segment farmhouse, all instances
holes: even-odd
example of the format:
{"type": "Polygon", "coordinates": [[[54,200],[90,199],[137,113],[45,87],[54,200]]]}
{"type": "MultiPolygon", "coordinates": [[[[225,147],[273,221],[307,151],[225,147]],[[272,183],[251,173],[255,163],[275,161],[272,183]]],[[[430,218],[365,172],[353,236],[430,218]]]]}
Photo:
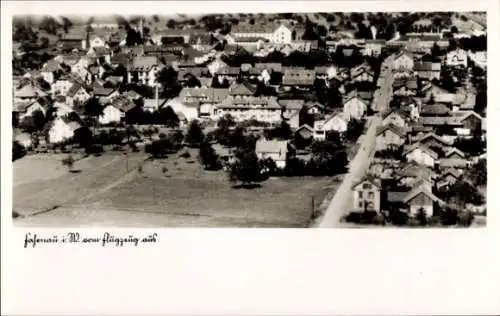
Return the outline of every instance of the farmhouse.
{"type": "Polygon", "coordinates": [[[285,169],[286,165],[286,160],[288,152],[288,141],[282,141],[272,140],[258,139],[256,145],[255,151],[258,159],[266,159],[271,158],[276,164],[277,168],[285,169]]]}

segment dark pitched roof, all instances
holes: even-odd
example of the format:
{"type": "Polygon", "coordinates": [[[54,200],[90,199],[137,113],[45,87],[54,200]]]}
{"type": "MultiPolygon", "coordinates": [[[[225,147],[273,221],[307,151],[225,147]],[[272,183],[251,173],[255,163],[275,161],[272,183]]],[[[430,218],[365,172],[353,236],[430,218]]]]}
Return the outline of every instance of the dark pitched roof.
{"type": "Polygon", "coordinates": [[[405,146],[403,153],[405,156],[410,153],[417,149],[420,149],[425,152],[429,154],[433,159],[437,159],[438,158],[438,154],[434,151],[426,146],[420,143],[415,143],[409,146],[405,146]]]}
{"type": "Polygon", "coordinates": [[[246,37],[236,37],[235,35],[234,39],[235,43],[250,43],[262,41],[262,42],[266,42],[270,41],[266,38],[264,37],[255,36],[251,37],[244,36],[246,37]]]}
{"type": "Polygon", "coordinates": [[[460,119],[456,117],[440,116],[442,117],[434,116],[430,116],[428,117],[424,116],[419,118],[419,123],[420,123],[425,126],[429,126],[431,127],[448,125],[453,126],[461,126],[460,119]]]}
{"type": "Polygon", "coordinates": [[[61,67],[59,63],[53,59],[51,59],[44,64],[41,71],[44,72],[55,72],[61,69],[61,67]]]}
{"type": "Polygon", "coordinates": [[[239,75],[241,71],[241,68],[239,67],[232,67],[226,66],[228,67],[223,67],[219,69],[216,73],[220,75],[239,75]]]}
{"type": "Polygon", "coordinates": [[[94,95],[98,97],[105,97],[110,95],[116,90],[112,88],[107,88],[101,87],[97,86],[99,87],[94,87],[93,90],[94,95]]]}
{"type": "Polygon", "coordinates": [[[423,142],[428,139],[431,138],[436,140],[442,144],[448,146],[452,144],[452,142],[448,141],[432,132],[431,132],[429,133],[428,133],[419,137],[418,140],[419,142],[423,142]]]}
{"type": "Polygon", "coordinates": [[[363,182],[368,181],[374,185],[378,188],[381,189],[381,184],[380,179],[377,178],[377,177],[370,175],[366,175],[360,180],[356,182],[352,185],[352,189],[353,189],[363,182]]]}
{"type": "Polygon", "coordinates": [[[433,131],[433,127],[429,126],[424,126],[424,125],[420,123],[421,124],[412,124],[410,127],[410,129],[411,133],[415,134],[417,133],[424,132],[424,133],[433,131]]]}
{"type": "Polygon", "coordinates": [[[217,40],[210,34],[205,34],[207,33],[203,34],[197,34],[190,36],[189,40],[189,44],[194,45],[211,45],[217,42],[217,40]]]}
{"type": "Polygon", "coordinates": [[[441,103],[437,103],[433,104],[427,104],[422,106],[421,108],[420,115],[425,116],[430,115],[428,116],[441,115],[446,115],[450,113],[450,109],[445,105],[441,103]]]}
{"type": "Polygon", "coordinates": [[[231,55],[235,54],[239,52],[248,52],[245,48],[239,45],[235,44],[226,44],[224,47],[224,53],[230,54],[231,55]]]}
{"type": "Polygon", "coordinates": [[[401,137],[405,137],[406,135],[406,129],[400,127],[393,124],[387,124],[389,125],[382,126],[377,129],[377,133],[376,134],[377,136],[388,130],[392,131],[393,132],[401,137]]]}
{"type": "Polygon", "coordinates": [[[139,56],[134,58],[132,64],[131,69],[137,70],[148,71],[152,69],[154,67],[159,65],[159,61],[157,57],[155,56],[139,56]]]}
{"type": "Polygon", "coordinates": [[[414,65],[414,70],[417,71],[434,71],[439,72],[441,69],[441,65],[440,63],[426,62],[415,62],[414,65]]]}
{"type": "Polygon", "coordinates": [[[466,168],[469,164],[469,162],[467,160],[459,158],[444,158],[439,160],[439,164],[440,168],[448,168],[452,167],[457,168],[466,168]]]}
{"type": "Polygon", "coordinates": [[[136,106],[134,102],[130,99],[124,96],[119,96],[115,98],[114,98],[111,104],[114,107],[124,112],[127,112],[132,109],[136,106]]]}
{"type": "Polygon", "coordinates": [[[432,193],[431,189],[424,184],[420,184],[420,185],[414,187],[407,195],[402,202],[407,203],[420,194],[424,194],[430,198],[435,202],[443,202],[432,193]]]}
{"type": "Polygon", "coordinates": [[[278,101],[279,104],[287,109],[292,110],[301,110],[305,103],[305,100],[301,99],[293,99],[287,100],[283,99],[278,101]]]}
{"type": "Polygon", "coordinates": [[[461,151],[458,149],[454,147],[450,149],[445,152],[445,157],[448,157],[455,153],[456,154],[457,154],[463,158],[464,156],[465,158],[465,154],[461,151]]]}
{"type": "Polygon", "coordinates": [[[412,161],[397,169],[395,171],[396,176],[401,177],[406,177],[419,178],[423,179],[430,180],[435,176],[434,172],[429,168],[412,161]]]}
{"type": "Polygon", "coordinates": [[[69,90],[68,91],[67,96],[72,97],[81,89],[85,87],[82,84],[78,83],[73,83],[73,84],[69,90]]]}
{"type": "Polygon", "coordinates": [[[270,70],[274,72],[282,72],[283,68],[281,63],[255,63],[254,67],[250,70],[251,74],[252,72],[256,72],[259,74],[265,69],[270,70]]]}
{"type": "Polygon", "coordinates": [[[402,50],[397,54],[395,55],[393,60],[395,60],[403,56],[406,56],[411,58],[414,59],[414,55],[407,51],[403,50],[402,50]]]}
{"type": "Polygon", "coordinates": [[[399,192],[397,191],[388,191],[387,194],[387,201],[390,202],[395,203],[399,203],[403,202],[404,198],[407,196],[408,192],[408,191],[399,192]]]}
{"type": "Polygon", "coordinates": [[[209,70],[205,67],[189,67],[187,68],[180,68],[178,71],[178,78],[181,79],[185,76],[189,74],[196,77],[199,77],[203,75],[209,74],[209,70]]]}
{"type": "Polygon", "coordinates": [[[132,59],[130,55],[126,53],[121,52],[113,55],[110,60],[111,62],[111,64],[120,64],[126,67],[131,63],[132,59]]]}
{"type": "Polygon", "coordinates": [[[396,109],[392,108],[387,110],[382,113],[382,118],[384,119],[386,118],[393,113],[394,113],[405,119],[409,117],[409,112],[403,109],[396,109]]]}
{"type": "Polygon", "coordinates": [[[233,84],[229,89],[229,94],[232,95],[238,95],[253,96],[255,93],[254,89],[243,83],[241,84],[233,84]]]}
{"type": "Polygon", "coordinates": [[[447,175],[451,175],[457,179],[460,178],[461,174],[460,171],[452,167],[453,168],[448,168],[444,170],[441,174],[441,177],[445,177],[447,175]]]}
{"type": "Polygon", "coordinates": [[[412,79],[406,79],[396,80],[393,82],[393,86],[394,90],[396,90],[404,86],[405,87],[410,90],[416,90],[418,87],[418,83],[416,79],[414,78],[410,78],[412,79]]]}
{"type": "Polygon", "coordinates": [[[313,85],[316,78],[316,74],[315,74],[314,70],[310,70],[300,67],[283,67],[283,85],[300,85],[309,86],[313,85]]]}
{"type": "Polygon", "coordinates": [[[96,46],[98,47],[93,47],[93,53],[97,56],[105,56],[111,53],[111,50],[109,48],[102,46],[96,46]]]}

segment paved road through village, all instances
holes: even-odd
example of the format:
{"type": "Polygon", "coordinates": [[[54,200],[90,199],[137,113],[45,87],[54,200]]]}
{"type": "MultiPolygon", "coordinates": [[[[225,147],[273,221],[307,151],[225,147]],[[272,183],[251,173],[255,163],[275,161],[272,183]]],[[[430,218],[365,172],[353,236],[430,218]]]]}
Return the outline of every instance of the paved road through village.
{"type": "MultiPolygon", "coordinates": [[[[352,186],[365,175],[375,152],[375,142],[377,129],[381,124],[382,120],[379,115],[374,115],[367,120],[368,127],[366,131],[360,138],[361,143],[358,151],[355,157],[350,163],[348,174],[344,177],[343,183],[338,188],[325,213],[318,226],[321,228],[332,228],[341,226],[340,219],[351,210],[352,204],[352,186]]],[[[381,72],[381,83],[379,89],[375,92],[372,107],[375,111],[382,112],[389,107],[389,102],[391,101],[393,80],[391,64],[394,56],[390,56],[384,61],[383,68],[381,72]]]]}

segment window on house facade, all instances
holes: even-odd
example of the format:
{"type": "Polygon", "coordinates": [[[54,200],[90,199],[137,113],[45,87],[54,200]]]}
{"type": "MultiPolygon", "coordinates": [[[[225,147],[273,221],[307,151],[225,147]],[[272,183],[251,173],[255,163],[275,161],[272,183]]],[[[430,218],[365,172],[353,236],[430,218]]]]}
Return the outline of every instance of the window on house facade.
{"type": "Polygon", "coordinates": [[[362,198],[363,196],[363,192],[362,191],[358,191],[358,198],[362,198]]]}
{"type": "Polygon", "coordinates": [[[368,191],[368,197],[369,199],[373,199],[374,197],[374,192],[370,191],[369,193],[368,191]]]}
{"type": "Polygon", "coordinates": [[[362,201],[358,203],[358,207],[361,208],[363,208],[363,202],[362,201]]]}
{"type": "Polygon", "coordinates": [[[362,187],[364,188],[362,189],[371,189],[372,185],[371,187],[371,184],[367,183],[364,183],[362,187]]]}

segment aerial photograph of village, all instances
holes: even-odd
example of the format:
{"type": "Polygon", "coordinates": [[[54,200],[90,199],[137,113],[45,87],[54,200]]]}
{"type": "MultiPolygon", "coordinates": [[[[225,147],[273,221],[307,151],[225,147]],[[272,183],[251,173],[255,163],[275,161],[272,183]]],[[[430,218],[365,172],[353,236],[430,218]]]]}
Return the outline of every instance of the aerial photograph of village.
{"type": "Polygon", "coordinates": [[[486,193],[487,37],[485,12],[315,12],[311,13],[255,13],[195,15],[101,16],[14,16],[12,23],[12,157],[13,179],[12,219],[17,227],[159,227],[324,228],[450,228],[486,226],[486,193]]]}

